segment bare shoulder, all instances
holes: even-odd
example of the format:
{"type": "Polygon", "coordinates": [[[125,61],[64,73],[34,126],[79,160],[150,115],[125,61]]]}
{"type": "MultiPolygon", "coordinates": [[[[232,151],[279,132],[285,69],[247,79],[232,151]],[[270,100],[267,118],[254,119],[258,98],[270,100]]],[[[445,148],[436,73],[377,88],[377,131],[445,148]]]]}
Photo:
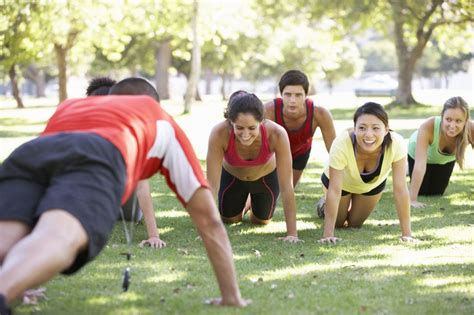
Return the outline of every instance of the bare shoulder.
{"type": "Polygon", "coordinates": [[[313,118],[315,122],[319,125],[323,122],[327,121],[328,120],[332,120],[332,116],[330,112],[327,108],[320,106],[314,106],[313,109],[313,118]]]}
{"type": "Polygon", "coordinates": [[[288,138],[288,137],[287,133],[283,127],[271,120],[265,118],[264,125],[267,131],[268,137],[270,141],[271,142],[275,141],[279,141],[283,138],[288,138]]]}
{"type": "Polygon", "coordinates": [[[264,110],[265,118],[271,120],[275,121],[275,109],[273,100],[264,104],[264,110]]]}
{"type": "Polygon", "coordinates": [[[225,143],[224,142],[228,141],[230,128],[229,124],[227,120],[224,120],[215,125],[212,129],[210,135],[210,139],[212,139],[212,141],[225,143]]]}

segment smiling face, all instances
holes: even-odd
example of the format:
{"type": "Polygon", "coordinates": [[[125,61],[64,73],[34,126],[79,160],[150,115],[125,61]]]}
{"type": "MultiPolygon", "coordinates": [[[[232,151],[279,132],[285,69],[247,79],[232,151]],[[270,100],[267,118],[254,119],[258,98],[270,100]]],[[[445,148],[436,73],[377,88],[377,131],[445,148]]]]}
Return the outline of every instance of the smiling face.
{"type": "Polygon", "coordinates": [[[290,115],[298,115],[301,111],[305,111],[305,104],[306,94],[303,87],[300,85],[287,85],[282,92],[282,98],[284,106],[285,114],[290,115]]]}
{"type": "Polygon", "coordinates": [[[236,139],[244,146],[250,146],[258,137],[260,133],[260,123],[252,114],[248,113],[239,113],[232,125],[236,139]]]}
{"type": "Polygon", "coordinates": [[[442,118],[442,129],[443,133],[449,137],[455,137],[461,133],[466,123],[466,116],[461,108],[452,108],[445,110],[444,114],[442,118]]]}
{"type": "Polygon", "coordinates": [[[357,120],[354,131],[356,138],[357,145],[357,149],[361,152],[370,153],[375,152],[382,144],[385,136],[388,132],[388,127],[385,126],[382,120],[381,120],[376,116],[369,114],[362,114],[357,120]]]}

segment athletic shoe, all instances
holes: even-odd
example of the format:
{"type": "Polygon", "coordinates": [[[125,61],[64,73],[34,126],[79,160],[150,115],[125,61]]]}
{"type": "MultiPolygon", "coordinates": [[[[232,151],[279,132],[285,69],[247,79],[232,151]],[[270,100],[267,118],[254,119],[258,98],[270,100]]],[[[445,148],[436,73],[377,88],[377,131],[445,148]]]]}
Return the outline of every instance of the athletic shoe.
{"type": "Polygon", "coordinates": [[[320,197],[322,198],[317,202],[316,207],[316,213],[319,218],[323,219],[325,216],[324,212],[325,206],[325,199],[324,197],[320,197]]]}

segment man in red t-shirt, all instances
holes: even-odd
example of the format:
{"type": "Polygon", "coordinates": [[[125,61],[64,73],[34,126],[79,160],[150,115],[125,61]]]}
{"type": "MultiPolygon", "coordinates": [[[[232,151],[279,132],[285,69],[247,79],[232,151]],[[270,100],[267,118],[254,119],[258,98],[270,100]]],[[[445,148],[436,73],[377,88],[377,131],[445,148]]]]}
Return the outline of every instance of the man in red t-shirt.
{"type": "Polygon", "coordinates": [[[8,303],[22,294],[25,290],[46,282],[59,273],[69,274],[73,273],[95,258],[106,243],[117,217],[120,205],[125,202],[139,181],[150,177],[157,172],[164,175],[169,186],[189,213],[202,239],[218,281],[222,296],[216,303],[243,306],[248,303],[241,298],[232,257],[231,246],[215,205],[213,198],[191,145],[182,130],[152,97],[158,99],[156,91],[147,81],[139,78],[130,78],[117,83],[110,91],[111,96],[67,100],[58,106],[41,136],[20,146],[0,166],[0,268],[0,313],[6,312],[8,303]]]}

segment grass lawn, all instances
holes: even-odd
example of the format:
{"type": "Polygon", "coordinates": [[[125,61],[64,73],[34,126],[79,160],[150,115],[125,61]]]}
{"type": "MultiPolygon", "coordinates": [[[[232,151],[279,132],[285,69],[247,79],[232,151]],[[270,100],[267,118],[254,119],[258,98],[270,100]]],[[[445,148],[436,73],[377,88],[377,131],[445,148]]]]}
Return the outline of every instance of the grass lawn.
{"type": "MultiPolygon", "coordinates": [[[[204,299],[220,295],[204,249],[190,220],[159,175],[151,179],[152,192],[160,234],[169,246],[162,250],[142,249],[135,245],[147,235],[143,224],[134,227],[133,256],[130,263],[120,254],[128,250],[121,224],[117,224],[106,248],[96,260],[72,277],[57,277],[46,285],[48,298],[33,306],[16,306],[16,314],[320,314],[474,314],[474,199],[474,169],[455,170],[445,196],[419,199],[429,205],[423,209],[412,209],[412,229],[415,237],[421,240],[417,245],[399,242],[400,231],[391,188],[391,176],[380,203],[361,229],[343,229],[335,232],[344,240],[336,245],[321,245],[317,241],[322,234],[323,221],[315,217],[314,203],[322,196],[320,178],[324,164],[313,158],[296,189],[299,236],[306,242],[297,244],[287,244],[274,239],[285,234],[283,212],[280,201],[272,223],[261,228],[250,224],[247,217],[243,223],[226,226],[233,248],[238,278],[243,297],[252,299],[253,303],[244,309],[213,307],[204,304],[204,299]],[[132,282],[128,293],[121,293],[121,280],[123,269],[131,266],[132,282]]],[[[0,161],[15,147],[38,133],[55,107],[37,106],[23,110],[0,108],[0,161]]],[[[207,139],[203,139],[214,121],[222,117],[222,103],[217,102],[213,110],[196,108],[192,115],[176,116],[187,132],[196,126],[201,129],[190,137],[198,152],[202,151],[207,139]],[[194,120],[203,114],[212,124],[194,120]],[[199,137],[203,142],[195,143],[199,137]]],[[[419,114],[390,113],[390,117],[406,130],[414,130],[422,118],[439,113],[439,107],[423,109],[419,114]]],[[[343,124],[349,124],[354,109],[336,109],[332,116],[343,124]]],[[[179,111],[170,103],[169,111],[179,111]]]]}

